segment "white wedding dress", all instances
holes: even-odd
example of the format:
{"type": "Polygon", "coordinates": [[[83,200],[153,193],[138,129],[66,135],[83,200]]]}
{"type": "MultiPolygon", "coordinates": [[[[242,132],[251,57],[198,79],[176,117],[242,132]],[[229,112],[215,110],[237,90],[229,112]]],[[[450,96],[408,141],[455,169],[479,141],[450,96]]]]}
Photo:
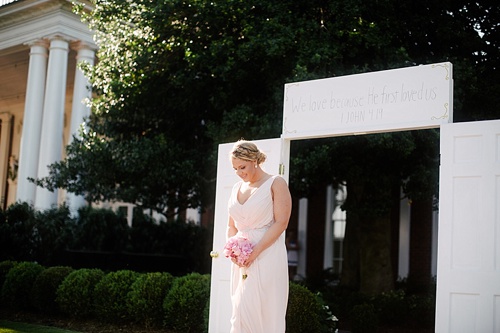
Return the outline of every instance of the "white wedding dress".
{"type": "MultiPolygon", "coordinates": [[[[288,276],[287,255],[284,232],[272,245],[260,254],[249,268],[241,268],[233,263],[231,273],[231,298],[232,302],[231,333],[285,333],[285,320],[288,297],[288,276]],[[245,273],[247,278],[242,278],[245,273]]],[[[277,175],[266,180],[243,204],[238,201],[237,195],[241,185],[241,181],[234,185],[228,206],[229,213],[233,219],[239,235],[247,237],[254,245],[260,240],[266,231],[274,222],[271,187],[277,175]]]]}

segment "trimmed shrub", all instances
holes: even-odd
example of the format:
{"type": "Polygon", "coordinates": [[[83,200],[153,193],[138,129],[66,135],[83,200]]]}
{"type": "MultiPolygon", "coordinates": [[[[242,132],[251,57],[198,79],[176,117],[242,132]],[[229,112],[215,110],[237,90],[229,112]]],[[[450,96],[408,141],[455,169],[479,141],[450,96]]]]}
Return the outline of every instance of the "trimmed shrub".
{"type": "Polygon", "coordinates": [[[210,298],[209,298],[206,303],[205,307],[203,311],[204,328],[203,332],[208,332],[209,326],[210,307],[210,298]]]}
{"type": "Polygon", "coordinates": [[[426,329],[430,329],[434,328],[435,324],[435,320],[436,302],[435,295],[412,295],[408,297],[409,318],[408,322],[415,328],[426,329]]]}
{"type": "Polygon", "coordinates": [[[127,300],[127,296],[131,289],[132,285],[141,274],[130,270],[121,270],[106,274],[100,282],[95,286],[95,309],[97,317],[103,321],[114,323],[121,322],[128,318],[127,300]]]}
{"type": "Polygon", "coordinates": [[[320,315],[323,311],[322,304],[315,295],[305,287],[290,281],[289,288],[289,296],[286,317],[286,333],[300,333],[304,332],[317,333],[322,332],[322,318],[320,315]]]}
{"type": "Polygon", "coordinates": [[[61,311],[73,317],[90,317],[94,315],[94,287],[105,275],[103,271],[99,269],[80,269],[72,272],[63,280],[56,293],[57,294],[56,301],[61,311]]]}
{"type": "Polygon", "coordinates": [[[0,294],[7,275],[11,268],[13,268],[17,263],[16,261],[6,260],[1,262],[0,263],[0,294]]]}
{"type": "Polygon", "coordinates": [[[146,327],[161,326],[164,317],[163,304],[165,298],[172,285],[174,278],[170,273],[165,273],[156,272],[154,273],[147,273],[138,277],[136,281],[132,284],[131,289],[127,297],[128,312],[133,319],[146,327]]]}
{"type": "Polygon", "coordinates": [[[377,310],[379,321],[380,323],[384,323],[384,325],[396,326],[400,326],[408,321],[408,316],[410,312],[408,305],[406,294],[403,290],[395,290],[393,291],[385,292],[375,296],[372,302],[377,310]]]}
{"type": "Polygon", "coordinates": [[[173,284],[164,301],[163,307],[165,311],[165,326],[175,331],[184,333],[195,332],[195,333],[206,332],[207,325],[205,322],[204,310],[209,301],[210,289],[210,275],[206,274],[202,275],[198,273],[192,273],[184,276],[175,278],[173,284]]]}
{"type": "Polygon", "coordinates": [[[371,304],[364,303],[353,307],[351,314],[352,327],[351,328],[352,333],[370,333],[377,332],[378,328],[378,319],[375,307],[371,304]]]}
{"type": "Polygon", "coordinates": [[[41,272],[35,280],[33,290],[33,305],[41,312],[50,314],[54,314],[60,312],[58,305],[56,302],[57,290],[66,277],[73,271],[74,268],[62,266],[56,266],[54,267],[50,267],[41,272]]]}
{"type": "Polygon", "coordinates": [[[2,300],[13,309],[20,310],[30,310],[32,307],[32,292],[34,283],[39,274],[45,269],[42,265],[32,262],[21,262],[10,269],[6,277],[2,290],[2,300]]]}

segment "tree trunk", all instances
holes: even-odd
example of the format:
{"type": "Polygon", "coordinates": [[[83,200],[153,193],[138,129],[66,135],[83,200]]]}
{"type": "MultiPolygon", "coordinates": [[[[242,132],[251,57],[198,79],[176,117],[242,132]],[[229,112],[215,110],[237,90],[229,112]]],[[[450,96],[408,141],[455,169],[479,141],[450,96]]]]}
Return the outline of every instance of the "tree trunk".
{"type": "Polygon", "coordinates": [[[343,246],[343,258],[341,275],[340,280],[340,284],[341,286],[350,290],[359,290],[360,283],[359,258],[359,236],[360,234],[358,224],[359,224],[359,220],[355,214],[351,214],[347,211],[345,235],[343,246]]]}
{"type": "Polygon", "coordinates": [[[306,263],[307,261],[307,276],[312,280],[322,279],[321,278],[323,271],[324,245],[325,215],[326,186],[320,186],[308,199],[307,222],[307,244],[308,249],[306,263]]]}
{"type": "MultiPolygon", "coordinates": [[[[344,244],[344,258],[340,284],[345,287],[371,295],[391,290],[394,286],[391,256],[391,225],[390,212],[379,216],[369,214],[370,210],[365,208],[367,197],[364,192],[364,186],[362,182],[351,181],[347,183],[348,188],[347,193],[349,202],[347,214],[347,220],[344,244]]],[[[386,191],[392,191],[389,187],[386,191]]],[[[382,191],[379,187],[378,192],[382,191]]]]}
{"type": "Polygon", "coordinates": [[[392,290],[394,286],[390,248],[391,250],[391,220],[388,216],[373,219],[369,217],[362,218],[359,238],[360,256],[359,264],[360,268],[360,292],[370,295],[376,294],[387,291],[392,290]]]}
{"type": "Polygon", "coordinates": [[[432,233],[432,218],[433,214],[432,205],[432,199],[427,200],[413,200],[411,208],[410,251],[410,261],[408,281],[414,292],[426,292],[431,283],[432,276],[431,269],[432,233]]]}

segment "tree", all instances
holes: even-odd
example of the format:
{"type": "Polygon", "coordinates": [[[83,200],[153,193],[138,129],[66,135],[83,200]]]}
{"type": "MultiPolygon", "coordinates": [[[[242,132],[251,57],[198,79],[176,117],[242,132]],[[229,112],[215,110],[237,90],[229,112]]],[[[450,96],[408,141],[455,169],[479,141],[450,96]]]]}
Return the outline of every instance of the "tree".
{"type": "Polygon", "coordinates": [[[391,218],[395,205],[398,206],[401,198],[400,189],[403,188],[407,196],[412,200],[419,200],[423,198],[432,198],[437,194],[439,157],[439,132],[435,130],[422,130],[348,137],[303,141],[294,146],[292,156],[291,179],[302,177],[303,181],[290,183],[294,191],[304,197],[309,197],[313,191],[321,191],[329,183],[337,187],[343,185],[347,187],[347,199],[341,208],[347,211],[347,220],[344,247],[344,260],[341,278],[342,286],[370,294],[393,289],[394,278],[391,263],[391,218]]]}
{"type": "MultiPolygon", "coordinates": [[[[436,194],[438,171],[438,131],[427,131],[423,137],[420,133],[397,133],[358,138],[347,138],[331,140],[324,144],[303,143],[308,148],[296,147],[305,155],[298,154],[292,169],[298,190],[316,190],[330,183],[337,184],[346,182],[348,195],[344,208],[347,212],[347,226],[344,253],[344,261],[341,284],[370,294],[391,289],[393,279],[390,264],[390,219],[393,197],[399,198],[399,189],[402,185],[408,197],[416,199],[429,198],[436,194]]],[[[353,42],[361,41],[370,47],[355,53],[357,57],[352,63],[346,58],[343,65],[350,63],[353,69],[363,64],[366,71],[381,67],[390,68],[399,61],[399,65],[447,61],[455,63],[455,79],[459,86],[456,96],[455,112],[460,120],[484,119],[498,117],[498,111],[487,105],[493,98],[486,98],[469,110],[471,101],[480,96],[486,97],[481,93],[486,86],[475,77],[487,67],[490,75],[498,78],[498,71],[494,66],[478,67],[477,63],[495,61],[479,51],[488,48],[467,16],[469,3],[462,2],[451,7],[451,3],[379,1],[357,7],[353,16],[359,18],[358,25],[351,25],[354,34],[359,31],[361,35],[348,41],[347,46],[352,48],[353,42]],[[362,56],[372,56],[374,63],[362,56]],[[475,85],[466,84],[472,78],[475,85]],[[384,51],[375,46],[382,46],[384,51]]],[[[490,6],[481,13],[488,16],[496,10],[490,6]]],[[[331,7],[322,14],[335,16],[331,7]]],[[[340,54],[350,55],[349,49],[340,54]]],[[[495,80],[490,83],[496,85],[495,80]]]]}
{"type": "MultiPolygon", "coordinates": [[[[461,120],[486,119],[498,117],[493,91],[498,87],[498,56],[493,52],[498,45],[498,7],[491,1],[472,2],[466,1],[422,2],[383,0],[367,2],[358,0],[344,1],[218,1],[102,1],[98,0],[91,12],[83,15],[97,35],[99,61],[93,69],[88,69],[96,96],[91,103],[93,112],[86,130],[67,148],[67,159],[52,166],[51,176],[38,182],[47,187],[61,187],[96,200],[114,199],[130,202],[168,214],[171,210],[208,205],[213,202],[216,144],[241,138],[254,139],[276,137],[281,133],[283,90],[284,83],[436,62],[451,61],[455,64],[455,115],[461,120]]],[[[346,182],[350,199],[346,204],[350,226],[360,226],[349,232],[355,240],[361,230],[366,244],[387,227],[387,217],[390,211],[386,204],[397,186],[404,185],[408,195],[434,192],[437,174],[435,150],[424,150],[426,143],[435,147],[436,133],[416,134],[412,132],[330,140],[319,146],[309,143],[298,144],[294,163],[301,172],[292,174],[291,185],[294,194],[331,184],[346,182]],[[321,173],[313,171],[339,156],[343,157],[321,173]],[[417,181],[423,176],[431,177],[432,181],[417,181]]],[[[372,286],[366,282],[374,275],[366,275],[349,283],[370,293],[388,289],[387,240],[381,240],[381,256],[358,261],[354,255],[352,276],[356,276],[372,263],[377,265],[369,269],[385,277],[372,286]]]]}
{"type": "Polygon", "coordinates": [[[168,211],[200,206],[205,193],[213,193],[215,182],[214,143],[242,137],[266,137],[279,131],[280,107],[281,101],[275,93],[292,63],[283,56],[294,49],[293,36],[288,25],[266,19],[265,12],[271,16],[280,14],[283,4],[269,5],[263,1],[256,5],[245,2],[161,1],[154,3],[147,1],[96,1],[94,9],[89,13],[81,12],[96,34],[99,62],[92,68],[86,68],[97,96],[91,101],[92,113],[87,129],[67,149],[67,158],[51,166],[50,176],[37,183],[50,189],[65,188],[74,193],[86,195],[89,201],[102,200],[118,200],[134,203],[145,208],[152,208],[167,215],[168,211]],[[224,133],[218,129],[220,123],[224,124],[224,133]]]}

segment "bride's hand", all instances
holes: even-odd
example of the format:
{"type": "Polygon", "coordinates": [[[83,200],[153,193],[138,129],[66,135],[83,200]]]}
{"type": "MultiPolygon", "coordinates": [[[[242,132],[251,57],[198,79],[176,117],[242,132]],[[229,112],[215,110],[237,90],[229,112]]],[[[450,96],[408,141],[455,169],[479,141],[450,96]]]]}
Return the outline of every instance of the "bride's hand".
{"type": "Polygon", "coordinates": [[[245,264],[242,264],[238,263],[237,259],[235,258],[231,258],[231,261],[236,265],[240,267],[245,267],[245,264]]]}
{"type": "Polygon", "coordinates": [[[251,265],[254,261],[256,259],[257,255],[255,252],[252,252],[248,258],[247,261],[246,259],[242,266],[244,267],[248,267],[251,266],[251,265]]]}

